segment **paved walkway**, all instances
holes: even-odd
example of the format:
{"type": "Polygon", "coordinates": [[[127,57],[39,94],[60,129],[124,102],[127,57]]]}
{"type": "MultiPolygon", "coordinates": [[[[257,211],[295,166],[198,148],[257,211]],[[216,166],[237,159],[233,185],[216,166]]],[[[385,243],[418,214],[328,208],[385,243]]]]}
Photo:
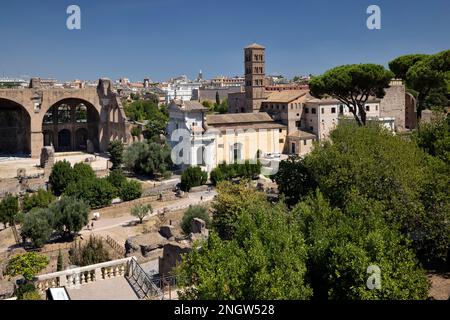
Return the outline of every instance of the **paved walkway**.
{"type": "MultiPolygon", "coordinates": [[[[170,205],[157,208],[155,208],[153,214],[147,217],[146,219],[156,216],[160,212],[164,211],[164,209],[171,211],[175,211],[185,209],[192,205],[199,205],[207,202],[212,200],[218,194],[214,191],[209,192],[205,191],[205,192],[192,193],[188,195],[188,198],[181,199],[170,205]]],[[[94,229],[92,230],[83,229],[80,233],[82,235],[87,235],[98,232],[105,231],[119,227],[124,227],[140,220],[128,213],[123,216],[115,218],[104,218],[100,217],[100,220],[94,222],[94,229]]]]}

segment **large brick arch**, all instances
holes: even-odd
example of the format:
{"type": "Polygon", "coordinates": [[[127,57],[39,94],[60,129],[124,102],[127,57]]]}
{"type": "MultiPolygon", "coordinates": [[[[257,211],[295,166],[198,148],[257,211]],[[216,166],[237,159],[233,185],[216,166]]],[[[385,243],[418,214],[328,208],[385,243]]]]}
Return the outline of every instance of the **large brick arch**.
{"type": "Polygon", "coordinates": [[[26,155],[31,153],[31,116],[29,110],[18,101],[13,100],[0,97],[0,154],[6,154],[13,153],[26,155]]]}

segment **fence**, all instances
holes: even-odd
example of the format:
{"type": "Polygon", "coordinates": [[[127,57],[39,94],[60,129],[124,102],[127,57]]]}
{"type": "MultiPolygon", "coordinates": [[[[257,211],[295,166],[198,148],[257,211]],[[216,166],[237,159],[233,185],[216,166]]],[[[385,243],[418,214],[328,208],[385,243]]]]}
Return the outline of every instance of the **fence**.
{"type": "Polygon", "coordinates": [[[118,255],[122,257],[125,256],[126,252],[123,246],[122,246],[116,241],[108,235],[106,239],[106,241],[113,249],[118,255]]]}

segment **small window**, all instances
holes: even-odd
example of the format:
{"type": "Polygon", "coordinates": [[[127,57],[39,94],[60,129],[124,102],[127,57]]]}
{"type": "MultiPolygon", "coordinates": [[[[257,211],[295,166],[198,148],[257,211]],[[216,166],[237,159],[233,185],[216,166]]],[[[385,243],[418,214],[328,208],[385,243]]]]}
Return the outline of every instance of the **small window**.
{"type": "Polygon", "coordinates": [[[279,133],[282,133],[283,131],[283,129],[279,129],[279,133]]]}
{"type": "Polygon", "coordinates": [[[325,113],[325,109],[323,108],[321,108],[321,113],[324,114],[325,113]]]}
{"type": "Polygon", "coordinates": [[[310,131],[313,131],[314,129],[314,127],[312,126],[310,126],[310,131]]]}
{"type": "Polygon", "coordinates": [[[304,144],[306,147],[307,144],[307,140],[304,140],[304,144]]]}
{"type": "Polygon", "coordinates": [[[370,106],[368,105],[366,105],[366,111],[370,111],[370,106]]]}
{"type": "Polygon", "coordinates": [[[305,113],[309,113],[309,108],[305,108],[305,113]]]}
{"type": "Polygon", "coordinates": [[[378,105],[376,105],[375,108],[376,111],[378,111],[378,105]]]}
{"type": "Polygon", "coordinates": [[[331,113],[334,114],[336,113],[336,108],[334,107],[332,108],[331,109],[331,113]]]}
{"type": "Polygon", "coordinates": [[[284,143],[284,139],[279,139],[279,143],[284,143]]]}
{"type": "Polygon", "coordinates": [[[316,108],[312,108],[311,111],[312,114],[316,114],[316,108]]]}

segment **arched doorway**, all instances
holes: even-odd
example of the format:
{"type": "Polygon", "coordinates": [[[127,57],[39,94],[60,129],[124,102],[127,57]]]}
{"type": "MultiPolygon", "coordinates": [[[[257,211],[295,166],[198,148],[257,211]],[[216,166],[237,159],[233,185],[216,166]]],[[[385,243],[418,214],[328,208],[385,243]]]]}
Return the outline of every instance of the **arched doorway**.
{"type": "Polygon", "coordinates": [[[75,146],[76,150],[84,151],[87,150],[88,133],[87,129],[83,128],[76,130],[76,134],[75,141],[76,145],[75,146]]]}
{"type": "Polygon", "coordinates": [[[71,137],[71,133],[68,129],[64,129],[58,132],[58,150],[63,151],[70,151],[72,150],[71,137]]]}
{"type": "Polygon", "coordinates": [[[22,105],[7,99],[0,99],[0,155],[10,155],[14,154],[21,155],[29,155],[31,152],[31,118],[27,111],[22,105]]]}
{"type": "MultiPolygon", "coordinates": [[[[42,129],[45,133],[49,132],[53,132],[55,150],[58,152],[77,151],[86,151],[88,140],[92,142],[94,151],[99,151],[99,137],[100,117],[96,108],[91,104],[85,100],[74,98],[61,100],[53,105],[46,112],[42,122],[42,129]]],[[[47,133],[49,142],[51,135],[47,133]]]]}

